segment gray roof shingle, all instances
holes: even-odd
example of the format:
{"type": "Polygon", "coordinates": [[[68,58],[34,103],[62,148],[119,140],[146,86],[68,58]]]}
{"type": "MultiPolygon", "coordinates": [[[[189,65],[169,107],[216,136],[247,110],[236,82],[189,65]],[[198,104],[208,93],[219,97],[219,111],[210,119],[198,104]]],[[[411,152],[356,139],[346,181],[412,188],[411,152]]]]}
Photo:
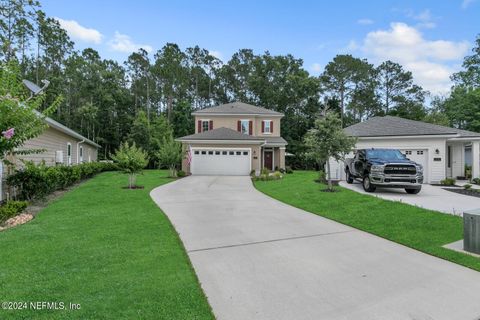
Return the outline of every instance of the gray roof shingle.
{"type": "Polygon", "coordinates": [[[265,139],[258,137],[247,135],[231,129],[223,127],[203,132],[178,138],[177,140],[181,141],[190,140],[245,140],[260,141],[264,141],[265,139]]]}
{"type": "Polygon", "coordinates": [[[480,137],[480,133],[438,125],[391,116],[385,116],[383,117],[373,117],[366,121],[345,128],[344,131],[351,136],[364,137],[395,136],[435,135],[460,135],[460,137],[480,137]]]}
{"type": "Polygon", "coordinates": [[[233,115],[238,114],[266,115],[270,115],[283,116],[283,114],[275,111],[241,102],[232,102],[234,103],[229,103],[216,106],[196,111],[191,114],[196,115],[221,114],[233,115]]]}

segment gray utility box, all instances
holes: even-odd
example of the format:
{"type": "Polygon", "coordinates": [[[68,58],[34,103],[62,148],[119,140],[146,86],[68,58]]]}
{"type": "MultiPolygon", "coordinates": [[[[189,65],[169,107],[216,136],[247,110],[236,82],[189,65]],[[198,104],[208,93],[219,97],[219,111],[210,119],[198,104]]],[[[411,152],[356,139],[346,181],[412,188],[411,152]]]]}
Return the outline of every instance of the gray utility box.
{"type": "Polygon", "coordinates": [[[467,211],[463,213],[464,229],[464,250],[473,253],[480,254],[480,208],[475,210],[467,211]]]}

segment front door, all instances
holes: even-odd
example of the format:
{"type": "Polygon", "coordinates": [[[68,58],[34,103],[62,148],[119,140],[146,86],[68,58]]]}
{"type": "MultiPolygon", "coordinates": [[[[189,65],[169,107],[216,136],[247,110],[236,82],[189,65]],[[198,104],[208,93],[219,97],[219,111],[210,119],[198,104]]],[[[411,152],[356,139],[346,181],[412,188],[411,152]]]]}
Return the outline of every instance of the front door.
{"type": "Polygon", "coordinates": [[[270,170],[274,169],[273,168],[273,151],[264,151],[264,167],[270,170]]]}

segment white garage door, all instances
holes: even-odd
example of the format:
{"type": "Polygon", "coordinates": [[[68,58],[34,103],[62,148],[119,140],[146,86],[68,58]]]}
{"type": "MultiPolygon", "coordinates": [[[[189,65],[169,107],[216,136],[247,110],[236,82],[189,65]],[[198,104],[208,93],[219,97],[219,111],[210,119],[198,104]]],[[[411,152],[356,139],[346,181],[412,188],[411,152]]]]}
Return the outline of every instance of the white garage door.
{"type": "Polygon", "coordinates": [[[424,169],[424,183],[428,183],[428,150],[426,149],[404,149],[400,150],[407,158],[417,163],[422,165],[424,169]]]}
{"type": "Polygon", "coordinates": [[[205,148],[194,148],[192,152],[191,173],[194,175],[249,175],[251,168],[251,150],[247,149],[227,148],[223,149],[205,148]]]}

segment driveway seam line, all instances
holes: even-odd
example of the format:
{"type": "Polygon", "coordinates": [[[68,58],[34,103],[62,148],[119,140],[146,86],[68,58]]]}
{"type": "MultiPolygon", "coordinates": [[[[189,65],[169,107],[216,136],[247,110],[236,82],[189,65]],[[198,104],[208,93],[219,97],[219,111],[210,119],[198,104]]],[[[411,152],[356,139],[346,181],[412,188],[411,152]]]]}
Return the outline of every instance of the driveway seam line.
{"type": "Polygon", "coordinates": [[[333,232],[317,234],[302,236],[290,237],[286,238],[272,239],[270,240],[258,241],[246,243],[221,246],[206,248],[190,250],[186,251],[189,253],[199,252],[204,251],[208,251],[220,249],[232,248],[236,247],[249,246],[259,244],[277,242],[284,241],[301,239],[317,237],[339,234],[354,232],[359,231],[357,230],[346,230],[342,231],[333,232]]]}

